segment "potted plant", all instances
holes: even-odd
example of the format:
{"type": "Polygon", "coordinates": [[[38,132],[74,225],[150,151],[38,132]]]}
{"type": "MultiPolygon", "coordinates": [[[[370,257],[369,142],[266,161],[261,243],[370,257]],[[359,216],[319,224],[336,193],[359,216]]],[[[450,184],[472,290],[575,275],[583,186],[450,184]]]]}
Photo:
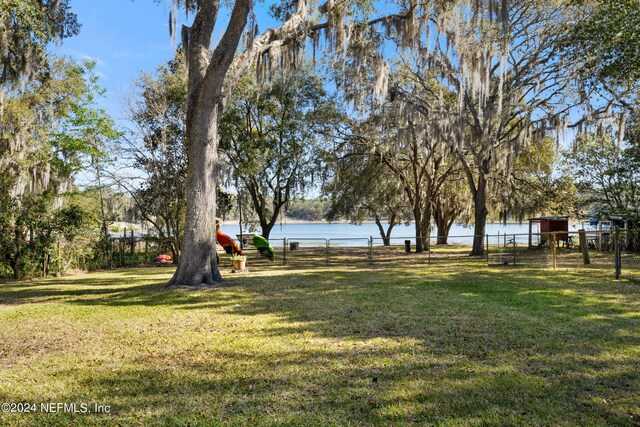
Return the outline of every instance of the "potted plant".
{"type": "Polygon", "coordinates": [[[247,257],[243,255],[233,255],[232,258],[233,269],[237,271],[241,271],[245,270],[247,257]]]}

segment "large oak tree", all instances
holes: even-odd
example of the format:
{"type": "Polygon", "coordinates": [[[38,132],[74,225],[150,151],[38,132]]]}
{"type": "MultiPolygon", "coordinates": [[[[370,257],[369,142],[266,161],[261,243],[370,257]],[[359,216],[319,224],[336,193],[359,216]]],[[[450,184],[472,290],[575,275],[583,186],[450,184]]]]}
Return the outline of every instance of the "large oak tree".
{"type": "Polygon", "coordinates": [[[255,76],[249,75],[240,82],[222,118],[220,127],[221,147],[231,167],[233,177],[240,185],[239,191],[248,193],[253,209],[257,215],[263,237],[268,238],[282,211],[312,183],[319,171],[320,165],[318,149],[324,140],[324,128],[329,126],[337,115],[333,101],[324,89],[322,79],[312,74],[308,67],[301,67],[291,73],[275,77],[268,86],[256,84],[255,76]]]}
{"type": "MultiPolygon", "coordinates": [[[[184,251],[179,265],[168,286],[208,286],[222,281],[215,255],[214,229],[217,181],[220,165],[218,150],[219,119],[234,87],[242,76],[257,62],[258,70],[267,75],[280,64],[292,65],[297,62],[307,37],[311,36],[315,48],[321,33],[330,52],[345,53],[350,40],[364,37],[366,29],[379,24],[392,34],[399,34],[406,38],[416,41],[426,20],[423,7],[409,2],[401,13],[361,22],[368,19],[366,11],[372,9],[372,2],[335,3],[331,0],[322,6],[314,16],[324,16],[324,22],[319,23],[308,13],[306,0],[298,0],[296,4],[287,1],[275,9],[276,15],[286,18],[280,27],[268,30],[257,37],[257,26],[253,23],[247,28],[253,5],[252,0],[236,0],[232,6],[228,24],[216,46],[211,50],[212,38],[221,4],[219,0],[175,0],[173,4],[195,13],[192,25],[182,27],[181,38],[188,68],[188,81],[186,135],[188,157],[187,204],[184,251]],[[244,50],[238,52],[244,35],[244,50]]],[[[379,52],[361,52],[358,60],[363,63],[372,63],[380,80],[375,86],[379,93],[384,87],[384,62],[379,52]]]]}

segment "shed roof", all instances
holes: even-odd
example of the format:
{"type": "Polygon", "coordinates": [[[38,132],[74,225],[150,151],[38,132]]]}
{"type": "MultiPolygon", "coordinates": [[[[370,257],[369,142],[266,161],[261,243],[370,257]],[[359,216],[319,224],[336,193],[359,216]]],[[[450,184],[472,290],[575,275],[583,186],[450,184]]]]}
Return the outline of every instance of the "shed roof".
{"type": "Polygon", "coordinates": [[[544,220],[553,221],[568,220],[569,218],[569,216],[542,216],[544,217],[529,218],[529,221],[539,221],[544,220]]]}

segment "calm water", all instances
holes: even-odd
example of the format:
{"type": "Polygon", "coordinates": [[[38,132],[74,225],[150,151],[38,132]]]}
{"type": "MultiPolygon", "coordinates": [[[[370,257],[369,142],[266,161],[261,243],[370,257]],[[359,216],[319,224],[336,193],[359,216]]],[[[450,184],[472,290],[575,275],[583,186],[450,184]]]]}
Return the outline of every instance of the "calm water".
{"type": "MultiPolygon", "coordinates": [[[[347,223],[284,223],[275,225],[271,232],[270,239],[273,245],[282,246],[284,238],[299,241],[302,246],[311,245],[316,245],[321,242],[326,243],[326,239],[330,239],[330,245],[345,246],[366,246],[370,236],[374,237],[374,245],[381,244],[380,234],[375,223],[366,223],[359,225],[355,225],[347,223]]],[[[487,225],[487,232],[494,240],[498,234],[503,235],[524,234],[521,236],[516,236],[516,240],[520,243],[527,242],[528,223],[514,224],[491,223],[487,225]]],[[[451,229],[449,243],[457,243],[472,244],[473,227],[467,227],[463,225],[454,224],[451,229]]],[[[405,240],[411,240],[414,244],[414,227],[412,223],[410,226],[400,225],[394,227],[391,235],[393,244],[401,244],[405,240]]],[[[239,225],[226,220],[221,230],[234,237],[239,233],[239,225]]],[[[533,229],[534,233],[538,232],[538,225],[534,224],[533,229]]],[[[436,233],[434,228],[432,235],[436,233]]]]}

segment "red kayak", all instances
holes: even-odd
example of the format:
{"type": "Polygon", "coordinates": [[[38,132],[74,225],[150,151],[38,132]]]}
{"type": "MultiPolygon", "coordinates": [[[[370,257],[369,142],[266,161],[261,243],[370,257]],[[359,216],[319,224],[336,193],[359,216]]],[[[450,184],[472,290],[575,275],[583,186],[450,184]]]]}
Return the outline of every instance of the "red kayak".
{"type": "Polygon", "coordinates": [[[216,232],[216,237],[217,241],[225,250],[227,254],[243,255],[243,251],[237,243],[231,237],[224,233],[218,228],[216,232]]]}
{"type": "Polygon", "coordinates": [[[168,263],[173,261],[173,259],[171,254],[160,254],[162,255],[158,255],[155,259],[156,262],[161,263],[168,263]]]}

